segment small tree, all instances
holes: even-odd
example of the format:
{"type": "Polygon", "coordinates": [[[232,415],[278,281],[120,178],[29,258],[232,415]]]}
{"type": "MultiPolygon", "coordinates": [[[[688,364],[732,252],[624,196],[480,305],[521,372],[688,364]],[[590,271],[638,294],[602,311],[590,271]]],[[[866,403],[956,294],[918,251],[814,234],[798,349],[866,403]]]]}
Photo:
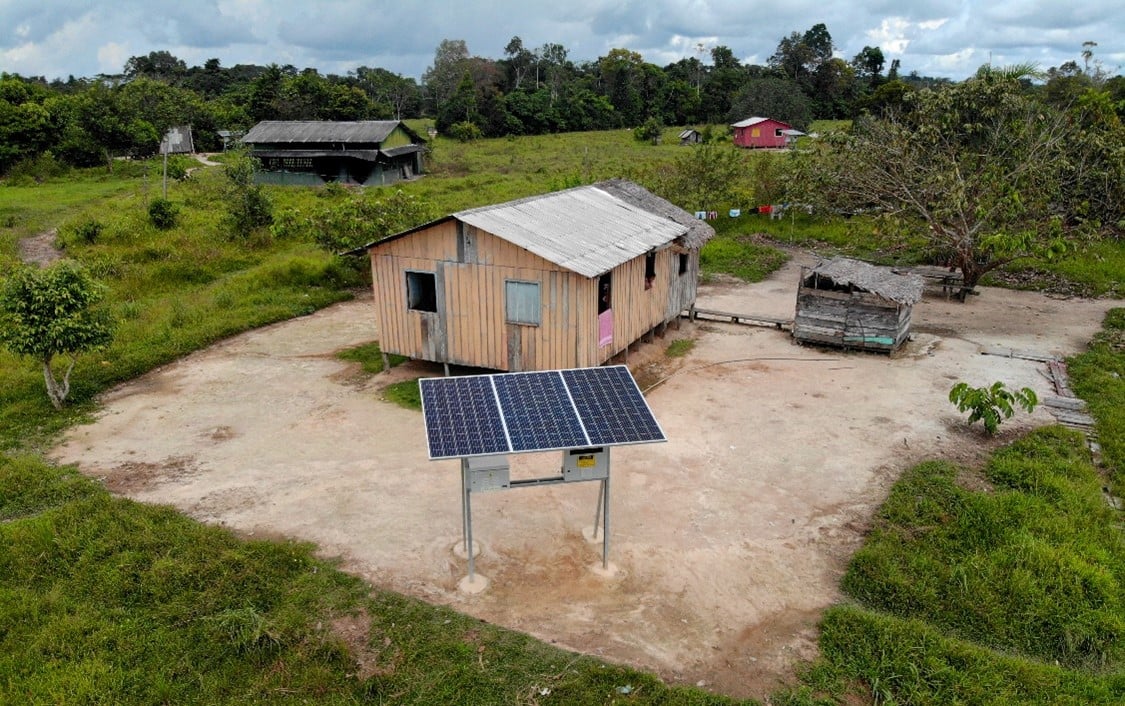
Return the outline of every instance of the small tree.
{"type": "Polygon", "coordinates": [[[228,160],[225,169],[227,181],[226,195],[229,204],[228,225],[235,236],[248,237],[257,228],[270,225],[273,221],[273,208],[272,204],[259,185],[254,182],[255,162],[248,154],[239,154],[228,160]]]}
{"type": "Polygon", "coordinates": [[[166,230],[171,229],[175,225],[177,218],[177,208],[174,203],[169,200],[161,198],[156,198],[149,204],[148,213],[150,222],[157,228],[161,230],[166,230]]]}
{"type": "Polygon", "coordinates": [[[952,387],[949,396],[950,402],[954,404],[960,412],[971,411],[968,421],[970,425],[978,420],[982,421],[988,434],[995,434],[1001,422],[1013,416],[1015,404],[1022,407],[1030,414],[1038,403],[1037,396],[1034,391],[1027,387],[1017,390],[1008,390],[1003,382],[998,381],[987,387],[974,388],[962,381],[952,387]]]}
{"type": "Polygon", "coordinates": [[[881,215],[886,225],[903,234],[923,234],[930,242],[935,259],[962,270],[966,292],[972,289],[984,275],[1021,257],[1058,254],[1064,243],[1065,227],[1060,171],[1072,157],[1068,151],[1075,138],[1065,116],[1033,100],[1021,89],[1019,68],[1008,72],[992,71],[942,89],[913,91],[903,97],[903,107],[882,117],[857,120],[851,134],[835,133],[818,142],[819,150],[798,156],[789,195],[791,200],[849,212],[866,209],[881,215]]]}
{"type": "Polygon", "coordinates": [[[41,363],[49,399],[56,409],[61,409],[70,389],[70,375],[75,365],[77,353],[101,347],[112,341],[113,326],[107,315],[94,307],[102,298],[103,288],[83,268],[69,261],[61,261],[45,269],[22,266],[5,283],[0,293],[0,340],[6,348],[17,355],[32,357],[41,363]],[[56,356],[67,355],[69,362],[60,378],[52,367],[56,356]]]}
{"type": "Polygon", "coordinates": [[[659,144],[663,130],[663,125],[656,117],[650,117],[641,125],[634,129],[634,137],[637,141],[644,142],[649,142],[654,145],[659,144]]]}

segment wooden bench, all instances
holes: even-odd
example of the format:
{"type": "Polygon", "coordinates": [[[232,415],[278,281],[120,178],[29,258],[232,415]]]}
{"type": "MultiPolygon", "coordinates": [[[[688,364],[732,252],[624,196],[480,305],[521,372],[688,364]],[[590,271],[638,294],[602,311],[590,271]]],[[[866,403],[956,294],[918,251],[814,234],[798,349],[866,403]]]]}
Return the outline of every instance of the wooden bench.
{"type": "Polygon", "coordinates": [[[771,326],[779,330],[791,328],[793,320],[754,314],[736,313],[692,307],[686,311],[685,316],[694,322],[701,316],[706,319],[751,325],[771,326]]]}
{"type": "Polygon", "coordinates": [[[943,294],[947,299],[952,295],[956,295],[963,300],[966,294],[976,294],[974,290],[965,290],[963,274],[958,270],[937,266],[912,266],[908,267],[891,267],[893,273],[903,275],[916,275],[922,278],[927,287],[940,287],[943,294]]]}

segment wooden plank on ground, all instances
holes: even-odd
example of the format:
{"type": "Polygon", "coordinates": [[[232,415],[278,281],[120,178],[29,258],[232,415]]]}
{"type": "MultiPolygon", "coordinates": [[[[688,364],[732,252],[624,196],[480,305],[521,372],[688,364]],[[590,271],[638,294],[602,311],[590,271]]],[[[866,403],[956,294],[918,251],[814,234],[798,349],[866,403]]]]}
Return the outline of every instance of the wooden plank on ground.
{"type": "Polygon", "coordinates": [[[1085,411],[1087,407],[1086,401],[1076,397],[1046,396],[1042,399],[1042,403],[1047,407],[1074,411],[1085,411]]]}
{"type": "Polygon", "coordinates": [[[982,349],[981,354],[1040,362],[1056,362],[1060,359],[1054,355],[1030,351],[1024,351],[998,346],[994,346],[982,349]]]}
{"type": "Polygon", "coordinates": [[[1091,416],[1083,412],[1078,412],[1069,410],[1055,409],[1051,409],[1050,412],[1059,422],[1065,425],[1077,427],[1085,429],[1094,427],[1095,421],[1091,416]]]}

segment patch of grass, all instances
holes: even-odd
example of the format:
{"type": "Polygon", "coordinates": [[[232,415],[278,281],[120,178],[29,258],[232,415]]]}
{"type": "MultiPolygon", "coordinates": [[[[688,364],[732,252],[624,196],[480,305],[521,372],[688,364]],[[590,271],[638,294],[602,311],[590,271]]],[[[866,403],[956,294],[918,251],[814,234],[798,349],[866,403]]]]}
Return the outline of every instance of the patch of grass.
{"type": "Polygon", "coordinates": [[[1094,339],[1088,351],[1068,360],[1068,367],[1073,387],[1079,396],[1086,400],[1095,419],[1098,438],[1103,454],[1103,460],[1115,495],[1125,498],[1125,308],[1114,308],[1107,313],[1102,330],[1094,339]]]}
{"type": "MultiPolygon", "coordinates": [[[[377,340],[338,352],[337,357],[346,360],[360,363],[364,372],[370,374],[376,374],[383,371],[382,353],[377,340]]],[[[390,354],[387,359],[392,368],[408,360],[403,356],[390,354]]]]}
{"type": "Polygon", "coordinates": [[[169,509],[113,498],[97,484],[68,469],[56,469],[30,457],[16,460],[0,456],[0,682],[5,701],[32,704],[83,702],[126,704],[361,703],[431,704],[464,703],[467,694],[476,703],[548,703],[603,704],[622,699],[615,689],[627,683],[635,689],[628,703],[720,705],[737,702],[693,689],[668,687],[650,675],[554,648],[526,635],[508,631],[447,609],[372,588],[313,556],[311,545],[288,542],[244,541],[219,528],[202,525],[169,509]],[[342,620],[356,629],[343,634],[333,627],[342,620]]]}
{"type": "Polygon", "coordinates": [[[718,274],[731,275],[747,282],[756,282],[762,280],[785,263],[788,257],[785,253],[775,248],[757,241],[753,235],[719,235],[708,242],[703,248],[700,255],[701,272],[705,278],[718,274]]]}
{"type": "Polygon", "coordinates": [[[384,388],[383,393],[384,399],[405,408],[420,411],[422,406],[418,378],[411,379],[391,384],[384,388]]]}
{"type": "Polygon", "coordinates": [[[693,339],[677,339],[669,344],[665,351],[665,355],[669,357],[682,357],[688,354],[694,348],[695,342],[693,339]]]}
{"type": "Polygon", "coordinates": [[[853,606],[839,606],[829,609],[822,619],[820,645],[823,663],[818,682],[821,688],[797,690],[792,701],[773,701],[794,704],[834,704],[840,702],[826,696],[823,690],[826,686],[834,696],[861,691],[866,698],[880,704],[926,704],[1059,705],[1087,706],[1117,704],[1125,693],[1125,677],[1087,673],[989,650],[976,644],[948,636],[925,621],[898,617],[853,606]]]}
{"type": "Polygon", "coordinates": [[[1125,538],[1115,524],[1117,518],[1101,497],[1099,480],[1080,436],[1056,426],[1036,431],[994,455],[985,472],[997,490],[989,494],[968,492],[955,483],[957,468],[947,463],[927,463],[910,470],[895,487],[876,519],[876,526],[864,547],[855,555],[843,582],[843,590],[869,608],[925,621],[943,632],[990,648],[1079,669],[1120,669],[1125,666],[1125,538]]]}

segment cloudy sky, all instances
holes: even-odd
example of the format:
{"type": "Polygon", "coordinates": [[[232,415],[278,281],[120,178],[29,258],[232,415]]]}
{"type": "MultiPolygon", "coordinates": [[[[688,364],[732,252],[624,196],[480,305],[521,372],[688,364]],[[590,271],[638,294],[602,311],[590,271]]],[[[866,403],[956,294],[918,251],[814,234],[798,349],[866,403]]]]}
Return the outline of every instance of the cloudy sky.
{"type": "Polygon", "coordinates": [[[343,75],[359,66],[381,67],[408,77],[421,78],[442,39],[465,39],[471,54],[499,59],[512,36],[520,36],[526,47],[535,48],[549,42],[565,45],[572,61],[594,60],[612,48],[628,48],[660,66],[698,54],[698,47],[728,46],[745,63],[764,64],[782,38],[824,22],[841,57],[851,59],[866,45],[880,47],[888,61],[900,58],[902,71],[962,80],[983,64],[1006,65],[1032,61],[1044,69],[1081,58],[1084,41],[1096,42],[1095,57],[1110,74],[1125,73],[1125,4],[1120,0],[1084,0],[1080,2],[949,0],[874,0],[852,3],[794,0],[770,4],[741,0],[265,0],[0,0],[0,71],[51,78],[121,73],[127,58],[165,49],[192,66],[217,57],[223,66],[278,63],[343,75]]]}

